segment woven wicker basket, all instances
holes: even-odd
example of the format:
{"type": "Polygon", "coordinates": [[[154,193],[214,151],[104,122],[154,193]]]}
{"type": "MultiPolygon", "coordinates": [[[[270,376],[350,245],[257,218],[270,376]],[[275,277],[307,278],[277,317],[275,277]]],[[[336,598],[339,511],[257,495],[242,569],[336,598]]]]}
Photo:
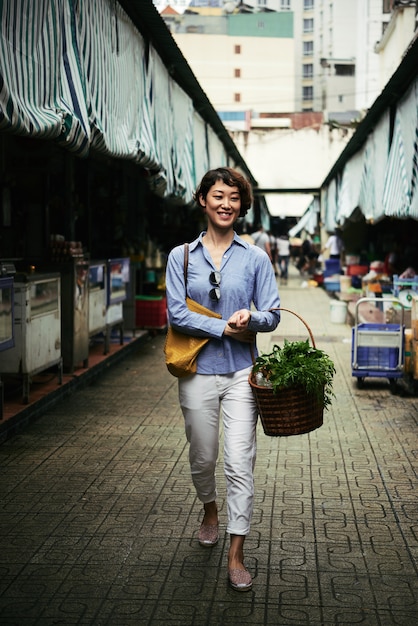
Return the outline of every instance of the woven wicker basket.
{"type": "MultiPolygon", "coordinates": [[[[252,372],[249,377],[249,382],[254,394],[264,432],[267,436],[287,436],[308,433],[320,427],[323,423],[324,402],[315,394],[308,394],[303,387],[297,386],[281,389],[274,392],[272,388],[257,385],[252,372]]],[[[297,314],[290,310],[281,308],[276,310],[287,311],[300,319],[306,327],[309,333],[313,347],[315,348],[315,342],[311,330],[304,320],[297,314]]]]}

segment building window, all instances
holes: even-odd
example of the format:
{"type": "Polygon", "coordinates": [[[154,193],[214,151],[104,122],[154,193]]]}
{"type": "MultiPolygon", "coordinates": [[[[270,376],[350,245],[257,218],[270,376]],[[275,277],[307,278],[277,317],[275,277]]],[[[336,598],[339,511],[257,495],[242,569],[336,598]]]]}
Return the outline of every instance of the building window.
{"type": "Polygon", "coordinates": [[[305,41],[307,42],[303,42],[303,56],[312,56],[313,54],[313,41],[305,41]]]}
{"type": "Polygon", "coordinates": [[[291,9],[291,0],[281,0],[280,7],[281,10],[284,11],[290,11],[291,9]]]}
{"type": "Polygon", "coordinates": [[[204,27],[200,25],[190,25],[186,27],[186,32],[190,34],[193,34],[204,33],[204,27]]]}
{"type": "Polygon", "coordinates": [[[313,99],[313,87],[311,86],[305,86],[307,87],[303,87],[302,97],[303,101],[312,101],[313,99]]]}
{"type": "Polygon", "coordinates": [[[308,79],[313,78],[313,64],[304,64],[303,67],[303,77],[304,79],[308,79]]]}
{"type": "Polygon", "coordinates": [[[240,78],[241,76],[241,70],[239,69],[235,69],[234,72],[234,77],[236,78],[240,78]]]}
{"type": "Polygon", "coordinates": [[[234,96],[234,102],[241,102],[241,94],[239,93],[235,93],[234,96]]]}
{"type": "Polygon", "coordinates": [[[314,20],[312,19],[303,19],[303,32],[305,33],[309,33],[313,32],[314,28],[314,20]]]}
{"type": "Polygon", "coordinates": [[[355,74],[355,65],[353,64],[335,64],[335,75],[338,76],[354,76],[355,74]]]}
{"type": "Polygon", "coordinates": [[[304,10],[313,10],[314,8],[314,0],[304,0],[304,10]]]}
{"type": "Polygon", "coordinates": [[[391,4],[392,4],[391,0],[383,0],[382,5],[383,3],[382,12],[385,13],[390,13],[391,11],[391,4]]]}
{"type": "Polygon", "coordinates": [[[241,45],[235,45],[234,48],[234,53],[237,54],[241,54],[241,45]]]}

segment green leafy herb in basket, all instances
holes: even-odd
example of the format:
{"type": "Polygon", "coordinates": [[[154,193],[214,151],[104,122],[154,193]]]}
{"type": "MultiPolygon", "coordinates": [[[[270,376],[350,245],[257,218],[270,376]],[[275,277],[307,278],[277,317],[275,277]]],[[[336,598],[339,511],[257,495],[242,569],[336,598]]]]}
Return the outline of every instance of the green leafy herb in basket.
{"type": "Polygon", "coordinates": [[[271,353],[258,356],[255,361],[253,368],[253,374],[260,372],[265,380],[269,383],[275,392],[281,389],[302,386],[308,394],[314,394],[323,401],[324,408],[330,405],[334,394],[332,388],[335,367],[333,362],[327,354],[321,350],[311,346],[308,340],[291,342],[285,339],[283,348],[275,344],[271,353]]]}

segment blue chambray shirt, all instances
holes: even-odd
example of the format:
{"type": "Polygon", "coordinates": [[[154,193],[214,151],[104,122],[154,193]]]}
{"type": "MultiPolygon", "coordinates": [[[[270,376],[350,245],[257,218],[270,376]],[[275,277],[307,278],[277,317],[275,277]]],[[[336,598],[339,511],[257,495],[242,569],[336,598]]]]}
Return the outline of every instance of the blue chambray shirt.
{"type": "MultiPolygon", "coordinates": [[[[176,329],[186,334],[212,338],[199,354],[197,364],[197,374],[228,374],[251,366],[252,360],[250,345],[223,335],[226,322],[233,313],[244,308],[252,311],[249,329],[256,332],[269,332],[276,328],[280,320],[280,312],[268,312],[268,309],[280,307],[280,299],[273,267],[267,254],[259,248],[243,240],[235,233],[231,245],[224,253],[220,269],[221,275],[220,289],[221,295],[219,302],[211,300],[209,293],[213,287],[209,280],[210,273],[216,269],[208,252],[202,243],[203,231],[198,238],[190,244],[187,283],[187,295],[208,308],[222,315],[222,319],[208,317],[190,311],[186,305],[183,267],[184,263],[184,245],[173,248],[168,257],[166,272],[166,288],[169,323],[176,329]]],[[[257,356],[256,348],[253,355],[257,356]]]]}

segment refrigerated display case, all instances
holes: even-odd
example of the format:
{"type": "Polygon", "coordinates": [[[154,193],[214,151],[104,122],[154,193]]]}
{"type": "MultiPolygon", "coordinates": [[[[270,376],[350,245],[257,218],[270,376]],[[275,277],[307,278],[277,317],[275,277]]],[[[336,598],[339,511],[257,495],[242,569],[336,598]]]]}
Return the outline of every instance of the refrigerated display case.
{"type": "Polygon", "coordinates": [[[10,277],[1,277],[0,280],[0,352],[8,349],[14,346],[14,326],[13,322],[14,314],[13,302],[14,298],[13,294],[14,290],[14,279],[10,277]]]}
{"type": "MultiPolygon", "coordinates": [[[[2,276],[0,279],[0,352],[10,349],[14,346],[14,279],[7,275],[7,270],[5,266],[1,264],[0,269],[2,276]]],[[[4,393],[3,382],[1,379],[1,370],[0,373],[0,420],[3,420],[4,393]]]]}
{"type": "Polygon", "coordinates": [[[119,334],[120,344],[123,345],[123,330],[124,326],[123,309],[123,303],[127,300],[129,291],[130,279],[130,258],[115,258],[107,260],[107,310],[106,314],[107,332],[108,341],[110,342],[110,338],[113,327],[119,327],[119,334]]]}
{"type": "Polygon", "coordinates": [[[21,374],[23,383],[23,403],[29,403],[30,384],[31,376],[57,365],[58,377],[58,383],[62,384],[61,326],[60,274],[35,274],[16,274],[14,281],[14,295],[13,299],[14,317],[14,346],[0,353],[0,374],[21,374]]]}
{"type": "Polygon", "coordinates": [[[88,287],[89,295],[89,338],[93,337],[103,332],[104,340],[104,351],[105,355],[109,351],[107,337],[107,326],[106,322],[107,302],[107,272],[106,261],[90,261],[89,268],[89,283],[88,287]]]}

